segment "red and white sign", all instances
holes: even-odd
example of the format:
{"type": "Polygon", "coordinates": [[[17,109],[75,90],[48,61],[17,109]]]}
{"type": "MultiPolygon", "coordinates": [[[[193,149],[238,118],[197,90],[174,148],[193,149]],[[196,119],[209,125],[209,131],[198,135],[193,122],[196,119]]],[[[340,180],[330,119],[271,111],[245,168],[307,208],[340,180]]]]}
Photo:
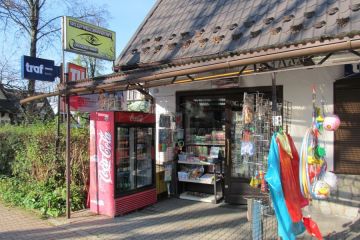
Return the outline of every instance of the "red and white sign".
{"type": "MultiPolygon", "coordinates": [[[[86,79],[86,74],[87,70],[86,68],[72,63],[68,63],[68,78],[64,81],[77,81],[79,80],[86,79]]],[[[72,96],[69,98],[70,110],[73,111],[79,111],[78,108],[83,108],[91,102],[91,101],[87,100],[86,96],[72,96]]],[[[65,99],[66,98],[61,98],[60,108],[60,112],[65,113],[66,108],[65,99]]]]}
{"type": "MultiPolygon", "coordinates": [[[[71,96],[69,99],[70,111],[87,112],[91,112],[103,110],[109,110],[118,111],[122,110],[122,107],[126,105],[125,99],[122,91],[112,93],[92,94],[77,96],[71,96]]],[[[78,81],[87,78],[86,74],[87,70],[86,68],[72,63],[68,63],[68,81],[78,81]]],[[[60,112],[65,113],[65,100],[66,99],[62,98],[60,106],[60,112]]]]}
{"type": "Polygon", "coordinates": [[[87,70],[86,68],[72,63],[68,63],[68,81],[76,81],[84,79],[86,79],[86,74],[87,70]]]}

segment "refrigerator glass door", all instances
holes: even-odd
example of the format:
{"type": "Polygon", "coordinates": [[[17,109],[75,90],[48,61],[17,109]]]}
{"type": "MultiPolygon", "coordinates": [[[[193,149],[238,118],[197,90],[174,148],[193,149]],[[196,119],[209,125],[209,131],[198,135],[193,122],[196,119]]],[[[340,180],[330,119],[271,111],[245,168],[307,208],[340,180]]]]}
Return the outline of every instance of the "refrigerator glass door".
{"type": "Polygon", "coordinates": [[[135,129],[133,128],[121,127],[117,127],[117,132],[116,155],[115,161],[116,175],[116,187],[115,191],[117,195],[123,194],[136,188],[135,183],[135,156],[134,145],[135,135],[134,137],[135,129]]]}
{"type": "Polygon", "coordinates": [[[153,176],[152,171],[153,173],[152,155],[151,153],[152,149],[153,129],[149,127],[144,128],[137,128],[137,142],[136,146],[137,166],[137,188],[139,188],[151,185],[153,181],[153,176]]]}

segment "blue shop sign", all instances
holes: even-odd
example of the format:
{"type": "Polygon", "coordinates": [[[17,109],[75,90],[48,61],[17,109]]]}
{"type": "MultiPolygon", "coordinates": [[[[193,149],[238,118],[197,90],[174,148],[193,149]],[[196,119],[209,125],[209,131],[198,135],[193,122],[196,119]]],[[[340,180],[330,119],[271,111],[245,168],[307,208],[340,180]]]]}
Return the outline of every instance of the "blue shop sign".
{"type": "Polygon", "coordinates": [[[48,81],[54,81],[56,77],[60,77],[60,71],[59,67],[54,65],[54,61],[50,60],[32,57],[27,56],[23,56],[22,59],[21,66],[21,70],[22,78],[25,79],[33,80],[48,81]]]}

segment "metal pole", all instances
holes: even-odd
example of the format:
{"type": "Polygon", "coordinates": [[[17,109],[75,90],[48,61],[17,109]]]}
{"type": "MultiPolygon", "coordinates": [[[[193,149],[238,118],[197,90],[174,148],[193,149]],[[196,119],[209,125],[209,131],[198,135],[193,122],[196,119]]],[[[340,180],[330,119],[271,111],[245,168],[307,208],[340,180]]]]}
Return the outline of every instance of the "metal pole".
{"type": "MultiPolygon", "coordinates": [[[[60,127],[61,119],[60,121],[61,115],[60,111],[61,103],[61,98],[59,94],[57,97],[57,107],[58,111],[57,114],[57,122],[56,139],[56,158],[57,162],[59,162],[60,156],[60,127]]],[[[63,74],[62,74],[64,70],[63,69],[63,65],[62,63],[60,67],[61,71],[60,78],[60,82],[61,84],[64,80],[63,79],[63,74]]]]}
{"type": "Polygon", "coordinates": [[[66,115],[67,119],[66,124],[66,189],[67,193],[66,200],[66,210],[67,218],[70,219],[71,215],[71,204],[70,197],[71,199],[70,186],[70,179],[71,175],[70,170],[70,126],[71,117],[70,114],[69,95],[66,95],[66,115]]]}
{"type": "MultiPolygon", "coordinates": [[[[67,93],[65,97],[66,107],[66,160],[66,214],[68,219],[72,218],[71,217],[71,204],[70,197],[71,199],[70,186],[70,179],[71,175],[70,168],[70,133],[71,135],[70,128],[70,122],[71,118],[70,115],[69,94],[67,93]]],[[[62,17],[62,63],[63,69],[62,74],[64,83],[67,84],[67,76],[65,66],[65,53],[64,49],[65,41],[65,17],[62,17]]]]}
{"type": "Polygon", "coordinates": [[[56,140],[55,145],[56,143],[56,150],[55,148],[56,154],[56,158],[57,162],[59,162],[60,156],[59,157],[60,153],[60,98],[61,100],[60,94],[57,98],[58,100],[57,109],[58,107],[57,120],[57,125],[56,136],[56,140]]]}
{"type": "Polygon", "coordinates": [[[273,114],[277,115],[277,100],[276,83],[276,73],[274,72],[272,72],[272,104],[273,102],[272,107],[273,114]]]}

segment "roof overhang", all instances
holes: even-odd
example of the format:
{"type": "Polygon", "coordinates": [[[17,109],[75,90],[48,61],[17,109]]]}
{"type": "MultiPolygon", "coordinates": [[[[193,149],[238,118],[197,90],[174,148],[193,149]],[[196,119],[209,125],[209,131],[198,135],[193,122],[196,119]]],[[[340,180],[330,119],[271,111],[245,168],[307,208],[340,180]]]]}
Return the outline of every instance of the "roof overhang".
{"type": "MultiPolygon", "coordinates": [[[[139,89],[143,90],[149,88],[173,84],[178,84],[191,83],[195,81],[204,81],[222,78],[231,78],[243,75],[250,75],[274,72],[288,71],[311,68],[324,67],[359,62],[360,58],[360,53],[356,50],[360,49],[360,38],[345,38],[341,40],[328,40],[323,42],[309,43],[301,45],[270,49],[263,51],[233,56],[231,55],[216,59],[199,61],[189,64],[169,65],[161,65],[156,68],[135,70],[124,73],[117,73],[80,81],[73,82],[69,82],[65,85],[59,85],[59,90],[53,93],[50,93],[43,97],[55,96],[56,95],[75,94],[79,95],[93,93],[101,91],[113,91],[139,89]]],[[[41,96],[34,96],[21,101],[22,104],[39,98],[41,96]]]]}

